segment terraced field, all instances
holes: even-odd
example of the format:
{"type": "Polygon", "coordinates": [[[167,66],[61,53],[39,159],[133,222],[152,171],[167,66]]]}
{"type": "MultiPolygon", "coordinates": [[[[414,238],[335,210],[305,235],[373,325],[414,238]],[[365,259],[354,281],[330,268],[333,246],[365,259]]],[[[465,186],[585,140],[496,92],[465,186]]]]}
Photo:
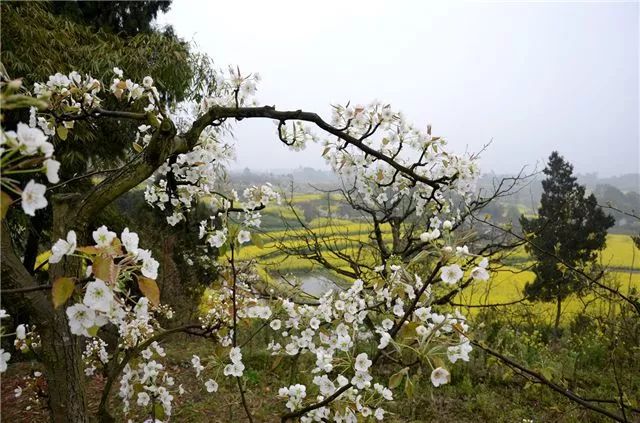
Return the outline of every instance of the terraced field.
{"type": "MultiPolygon", "coordinates": [[[[248,245],[240,249],[239,258],[245,260],[255,260],[262,275],[267,279],[273,279],[274,275],[287,273],[308,275],[316,273],[326,275],[327,271],[317,264],[306,259],[287,255],[278,249],[278,244],[291,248],[300,247],[305,244],[298,237],[304,234],[303,230],[279,230],[265,231],[261,236],[264,246],[248,245]]],[[[461,292],[454,302],[467,306],[511,303],[522,299],[522,293],[525,285],[534,280],[534,273],[522,269],[531,261],[522,247],[511,256],[512,266],[505,266],[493,272],[491,280],[486,283],[477,283],[461,292]]],[[[621,292],[628,293],[633,289],[640,290],[640,252],[628,235],[610,234],[607,239],[607,244],[600,256],[600,262],[610,269],[605,281],[619,288],[621,292]]],[[[309,224],[324,242],[341,253],[356,254],[359,244],[368,242],[370,228],[364,223],[346,219],[314,219],[309,224]]],[[[590,295],[579,297],[574,296],[566,300],[563,306],[563,316],[579,313],[607,313],[612,311],[603,309],[604,303],[590,295]]],[[[526,307],[532,314],[550,322],[555,312],[555,304],[521,302],[516,307],[526,307]]],[[[330,263],[340,266],[345,264],[337,255],[327,252],[326,256],[330,263]]],[[[362,261],[371,260],[372,254],[361,254],[362,261]]],[[[472,314],[481,309],[477,307],[469,307],[467,312],[472,314]]],[[[387,229],[384,235],[385,240],[391,239],[387,229]]]]}

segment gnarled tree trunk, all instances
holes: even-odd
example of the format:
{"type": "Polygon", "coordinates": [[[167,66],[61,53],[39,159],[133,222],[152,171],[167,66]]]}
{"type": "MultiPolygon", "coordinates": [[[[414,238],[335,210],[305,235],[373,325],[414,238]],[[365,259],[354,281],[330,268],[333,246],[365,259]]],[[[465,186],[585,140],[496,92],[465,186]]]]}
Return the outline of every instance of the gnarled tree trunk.
{"type": "MultiPolygon", "coordinates": [[[[54,310],[49,300],[51,309],[50,318],[39,330],[42,341],[42,360],[45,367],[49,393],[49,404],[52,414],[52,420],[56,423],[68,422],[79,423],[84,423],[89,421],[85,391],[85,383],[84,366],[82,358],[82,338],[71,333],[64,306],[54,310]]],[[[68,230],[73,229],[77,232],[79,245],[84,245],[84,238],[87,226],[80,222],[75,222],[73,205],[74,195],[63,195],[54,199],[53,210],[52,240],[65,239],[68,230]]],[[[58,277],[76,277],[80,279],[83,275],[82,264],[81,260],[75,257],[66,257],[59,263],[49,266],[49,279],[52,284],[58,277]]]]}
{"type": "MultiPolygon", "coordinates": [[[[51,420],[56,423],[87,423],[89,419],[87,409],[80,337],[71,334],[64,306],[55,310],[51,300],[50,289],[8,294],[16,297],[15,301],[22,303],[32,319],[41,338],[41,349],[40,353],[48,386],[51,420]]],[[[1,253],[2,285],[3,289],[20,289],[37,287],[38,282],[27,270],[15,252],[6,222],[2,222],[1,253]]],[[[59,264],[50,266],[49,277],[51,284],[59,275],[78,276],[82,266],[78,259],[64,261],[59,264]]],[[[54,236],[60,236],[68,226],[66,208],[62,207],[59,214],[54,207],[54,236]]]]}

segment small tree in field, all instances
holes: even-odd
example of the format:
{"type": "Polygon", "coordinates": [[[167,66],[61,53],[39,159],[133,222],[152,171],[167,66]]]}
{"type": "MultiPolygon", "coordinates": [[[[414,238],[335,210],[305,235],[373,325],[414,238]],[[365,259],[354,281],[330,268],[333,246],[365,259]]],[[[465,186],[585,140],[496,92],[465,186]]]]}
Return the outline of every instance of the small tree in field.
{"type": "Polygon", "coordinates": [[[593,264],[597,256],[597,252],[605,246],[607,230],[615,224],[614,219],[605,213],[598,205],[594,195],[585,196],[585,187],[577,183],[577,179],[573,174],[573,166],[555,151],[549,157],[548,165],[543,171],[547,177],[542,183],[543,191],[537,217],[529,218],[523,215],[520,220],[524,232],[533,239],[526,249],[536,260],[533,270],[536,276],[535,281],[525,286],[525,295],[533,300],[544,301],[556,301],[557,309],[554,326],[557,334],[560,319],[562,302],[570,293],[578,293],[586,287],[587,281],[576,272],[570,271],[567,264],[574,268],[583,268],[593,264]],[[556,258],[562,258],[562,265],[556,258]]]}

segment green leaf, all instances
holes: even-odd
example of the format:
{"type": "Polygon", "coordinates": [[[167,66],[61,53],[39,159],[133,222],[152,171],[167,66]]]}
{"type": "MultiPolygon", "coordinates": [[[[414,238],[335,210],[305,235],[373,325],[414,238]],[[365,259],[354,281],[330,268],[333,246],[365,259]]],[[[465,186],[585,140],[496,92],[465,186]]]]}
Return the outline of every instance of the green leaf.
{"type": "Polygon", "coordinates": [[[160,122],[155,114],[151,113],[148,113],[147,116],[148,119],[150,124],[154,127],[156,128],[160,127],[160,122]]]}
{"type": "Polygon", "coordinates": [[[165,416],[165,412],[163,407],[161,403],[155,403],[154,406],[154,412],[156,419],[160,420],[160,421],[164,420],[165,416]]]}
{"type": "Polygon", "coordinates": [[[389,389],[394,389],[400,385],[403,379],[405,374],[404,370],[402,370],[392,375],[389,379],[389,389]]]}
{"type": "Polygon", "coordinates": [[[252,243],[257,247],[261,249],[265,248],[264,247],[264,242],[262,238],[259,234],[255,233],[252,233],[251,236],[252,243]]]}
{"type": "Polygon", "coordinates": [[[100,326],[92,326],[92,327],[87,329],[89,336],[93,337],[97,336],[97,334],[100,328],[100,326]]]}
{"type": "Polygon", "coordinates": [[[404,391],[408,398],[412,398],[413,397],[414,389],[414,385],[410,378],[408,377],[407,376],[405,383],[404,391]]]}
{"type": "Polygon", "coordinates": [[[138,276],[138,286],[140,290],[149,300],[152,304],[156,305],[160,305],[160,291],[156,281],[142,276],[138,276]]]}
{"type": "MultiPolygon", "coordinates": [[[[219,257],[220,256],[225,256],[229,250],[229,242],[224,242],[226,243],[221,247],[218,250],[219,257]]],[[[232,241],[231,241],[230,242],[234,242],[232,241]]]]}
{"type": "Polygon", "coordinates": [[[63,125],[59,125],[56,130],[56,132],[59,138],[64,141],[65,140],[67,139],[68,133],[68,129],[63,125]]]}
{"type": "Polygon", "coordinates": [[[75,287],[75,282],[73,278],[65,277],[60,277],[53,282],[52,289],[52,296],[54,307],[55,309],[66,303],[67,300],[69,299],[73,292],[75,287]]]}
{"type": "Polygon", "coordinates": [[[437,356],[432,356],[431,359],[433,363],[434,367],[438,368],[439,367],[445,367],[445,364],[443,359],[437,356]]]}
{"type": "Polygon", "coordinates": [[[135,142],[133,142],[132,145],[133,149],[137,152],[139,153],[143,151],[144,147],[139,144],[135,142]]]}

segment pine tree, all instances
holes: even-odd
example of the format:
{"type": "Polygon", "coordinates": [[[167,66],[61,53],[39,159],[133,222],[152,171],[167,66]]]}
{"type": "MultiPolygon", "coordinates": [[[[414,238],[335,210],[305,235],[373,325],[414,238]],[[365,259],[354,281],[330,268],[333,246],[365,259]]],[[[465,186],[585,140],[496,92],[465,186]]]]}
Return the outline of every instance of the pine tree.
{"type": "Polygon", "coordinates": [[[525,297],[535,301],[556,301],[557,307],[554,330],[558,332],[563,299],[573,293],[579,293],[585,289],[587,280],[569,269],[566,265],[577,268],[585,268],[595,263],[598,251],[605,247],[607,231],[616,221],[604,212],[598,205],[594,195],[585,196],[585,187],[577,183],[577,179],[573,174],[573,166],[555,151],[549,157],[548,165],[543,172],[547,177],[542,182],[543,192],[537,216],[529,219],[523,215],[520,220],[523,230],[531,242],[526,248],[535,260],[533,270],[536,279],[525,287],[525,297]],[[565,264],[559,262],[559,257],[565,264]]]}

